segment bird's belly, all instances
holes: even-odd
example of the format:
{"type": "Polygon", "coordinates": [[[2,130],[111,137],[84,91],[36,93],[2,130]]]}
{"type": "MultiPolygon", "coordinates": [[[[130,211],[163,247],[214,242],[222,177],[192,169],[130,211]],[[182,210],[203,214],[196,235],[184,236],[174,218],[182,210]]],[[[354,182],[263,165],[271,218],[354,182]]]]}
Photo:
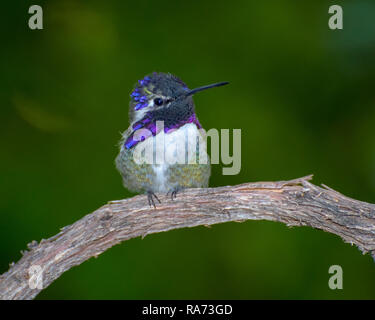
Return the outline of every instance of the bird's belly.
{"type": "Polygon", "coordinates": [[[160,192],[167,192],[176,187],[191,187],[197,184],[202,187],[206,184],[201,182],[200,176],[202,171],[207,171],[208,160],[206,142],[203,135],[194,123],[189,123],[172,132],[168,133],[161,132],[153,138],[155,163],[152,167],[155,174],[155,189],[160,192]],[[199,164],[199,157],[201,160],[201,164],[199,164]]]}
{"type": "Polygon", "coordinates": [[[176,188],[203,187],[207,187],[210,174],[210,166],[205,139],[203,135],[193,123],[189,123],[172,132],[166,133],[163,131],[152,137],[147,138],[145,141],[138,143],[135,148],[146,151],[142,154],[136,150],[132,152],[132,160],[127,157],[127,161],[119,170],[123,173],[125,187],[138,191],[167,192],[176,188]],[[134,168],[135,165],[143,160],[137,159],[137,155],[144,157],[145,153],[148,153],[149,157],[143,158],[148,161],[138,166],[142,171],[134,168]],[[130,160],[134,164],[129,164],[130,160]]]}

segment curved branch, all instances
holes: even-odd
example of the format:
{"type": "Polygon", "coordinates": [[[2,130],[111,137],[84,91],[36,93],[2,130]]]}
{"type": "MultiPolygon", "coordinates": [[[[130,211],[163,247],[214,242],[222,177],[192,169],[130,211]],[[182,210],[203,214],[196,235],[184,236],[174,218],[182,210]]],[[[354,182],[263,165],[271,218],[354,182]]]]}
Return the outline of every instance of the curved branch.
{"type": "Polygon", "coordinates": [[[65,227],[56,235],[39,243],[35,241],[28,245],[29,251],[24,252],[22,258],[16,264],[12,264],[9,271],[0,276],[0,299],[31,299],[69,269],[80,264],[92,257],[96,257],[111,247],[132,238],[174,229],[214,224],[232,221],[259,220],[268,220],[282,222],[289,226],[309,226],[338,235],[345,241],[355,245],[364,253],[370,252],[375,259],[375,205],[351,199],[325,186],[321,188],[308,182],[313,176],[308,176],[296,180],[275,182],[246,183],[241,185],[202,189],[190,189],[183,192],[175,201],[165,200],[155,209],[149,208],[145,196],[140,195],[129,199],[110,202],[102,207],[71,225],[65,227]]]}

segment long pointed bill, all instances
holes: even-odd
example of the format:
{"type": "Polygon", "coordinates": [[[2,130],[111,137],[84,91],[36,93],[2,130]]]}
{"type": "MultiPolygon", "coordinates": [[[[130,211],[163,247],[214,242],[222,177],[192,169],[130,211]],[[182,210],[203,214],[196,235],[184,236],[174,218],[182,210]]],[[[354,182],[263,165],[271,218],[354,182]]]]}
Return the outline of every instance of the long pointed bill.
{"type": "Polygon", "coordinates": [[[186,96],[189,96],[201,91],[212,88],[222,86],[230,83],[228,82],[222,82],[213,84],[210,85],[204,86],[191,90],[186,93],[186,96]]]}

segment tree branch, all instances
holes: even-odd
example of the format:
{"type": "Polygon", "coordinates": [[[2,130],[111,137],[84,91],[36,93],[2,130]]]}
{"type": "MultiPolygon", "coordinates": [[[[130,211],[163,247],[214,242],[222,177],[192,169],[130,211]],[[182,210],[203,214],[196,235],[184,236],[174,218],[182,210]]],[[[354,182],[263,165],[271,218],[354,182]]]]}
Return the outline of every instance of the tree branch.
{"type": "Polygon", "coordinates": [[[338,235],[345,241],[355,245],[364,253],[369,252],[375,259],[375,205],[351,199],[325,186],[321,188],[308,182],[312,176],[289,181],[249,183],[239,185],[205,189],[189,189],[180,194],[174,202],[167,198],[155,209],[149,208],[145,196],[141,195],[128,199],[110,202],[102,207],[71,225],[65,227],[56,235],[39,243],[34,241],[28,245],[29,251],[24,252],[22,258],[15,264],[11,265],[9,271],[0,276],[0,299],[32,299],[43,289],[47,287],[67,270],[82,263],[92,257],[96,257],[112,246],[132,238],[169,230],[202,225],[206,226],[223,222],[253,220],[268,220],[282,222],[289,226],[309,226],[338,235]],[[42,284],[34,288],[40,279],[42,284]]]}

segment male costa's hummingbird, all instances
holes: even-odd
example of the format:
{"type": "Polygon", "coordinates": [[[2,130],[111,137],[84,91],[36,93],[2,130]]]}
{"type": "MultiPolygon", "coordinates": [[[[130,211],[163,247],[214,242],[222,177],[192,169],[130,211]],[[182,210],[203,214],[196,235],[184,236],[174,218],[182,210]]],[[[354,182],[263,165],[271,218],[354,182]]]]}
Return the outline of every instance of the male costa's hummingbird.
{"type": "Polygon", "coordinates": [[[116,166],[123,179],[123,185],[132,192],[147,193],[149,205],[155,206],[153,197],[160,202],[155,193],[164,192],[171,195],[172,201],[178,191],[184,188],[201,187],[207,187],[211,170],[204,137],[204,132],[200,131],[202,127],[195,113],[195,107],[192,96],[196,93],[207,89],[224,85],[229,82],[222,82],[190,90],[185,83],[175,76],[168,73],[153,73],[146,76],[136,84],[131,94],[129,113],[130,126],[122,135],[120,143],[120,151],[116,159],[116,166]],[[152,147],[152,155],[154,160],[156,152],[162,152],[165,157],[161,162],[147,163],[140,163],[135,160],[135,151],[136,147],[152,147]],[[185,161],[172,163],[166,161],[167,156],[182,156],[185,161]],[[179,151],[175,144],[184,146],[182,155],[175,155],[179,151]],[[208,160],[203,163],[198,160],[202,157],[208,160]],[[142,134],[137,137],[138,130],[144,130],[142,134]],[[164,124],[160,129],[158,123],[164,124]],[[199,144],[195,143],[201,137],[199,144]]]}

